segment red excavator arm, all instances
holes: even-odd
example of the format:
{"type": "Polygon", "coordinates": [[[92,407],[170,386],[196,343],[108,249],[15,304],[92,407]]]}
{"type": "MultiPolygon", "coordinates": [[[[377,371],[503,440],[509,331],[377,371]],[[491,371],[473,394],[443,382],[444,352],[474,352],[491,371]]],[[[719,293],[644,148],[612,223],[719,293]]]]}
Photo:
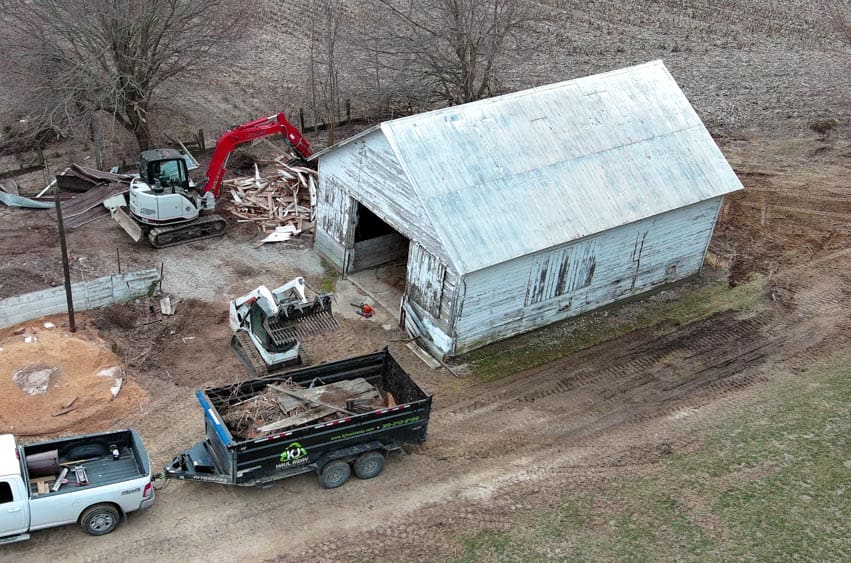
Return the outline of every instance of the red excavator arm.
{"type": "Polygon", "coordinates": [[[204,181],[200,187],[203,192],[212,192],[214,198],[218,199],[226,169],[225,165],[228,157],[235,147],[243,143],[259,138],[279,133],[283,135],[294,150],[301,158],[306,159],[310,156],[309,143],[304,137],[299,130],[287,121],[283,113],[279,113],[275,115],[244,123],[225,132],[218,140],[204,181]]]}

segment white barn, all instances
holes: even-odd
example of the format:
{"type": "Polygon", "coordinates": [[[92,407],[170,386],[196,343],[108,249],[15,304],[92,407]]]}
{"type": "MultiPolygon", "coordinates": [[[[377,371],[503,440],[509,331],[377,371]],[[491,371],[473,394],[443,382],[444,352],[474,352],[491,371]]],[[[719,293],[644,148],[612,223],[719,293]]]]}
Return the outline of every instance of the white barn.
{"type": "Polygon", "coordinates": [[[407,259],[406,285],[400,308],[403,326],[439,358],[453,356],[519,333],[525,332],[693,275],[701,269],[724,195],[742,189],[741,183],[664,64],[655,62],[385,122],[314,155],[319,167],[319,180],[315,248],[344,275],[394,260],[407,259]]]}

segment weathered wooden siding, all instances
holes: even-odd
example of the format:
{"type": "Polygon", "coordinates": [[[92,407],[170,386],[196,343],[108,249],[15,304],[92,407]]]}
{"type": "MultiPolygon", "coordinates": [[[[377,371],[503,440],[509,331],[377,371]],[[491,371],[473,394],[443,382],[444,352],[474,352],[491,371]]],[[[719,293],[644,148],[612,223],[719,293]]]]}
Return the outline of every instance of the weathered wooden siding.
{"type": "Polygon", "coordinates": [[[412,244],[410,248],[407,274],[409,285],[407,292],[409,297],[433,317],[441,318],[441,303],[443,296],[443,283],[446,269],[444,264],[436,257],[429,253],[418,244],[412,244]]]}
{"type": "Polygon", "coordinates": [[[413,188],[408,181],[389,144],[379,130],[325,155],[320,160],[315,249],[341,271],[362,269],[380,261],[381,245],[387,242],[386,252],[394,253],[401,248],[396,237],[390,236],[354,243],[354,227],[357,201],[361,202],[402,236],[410,240],[406,284],[406,291],[418,321],[427,323],[430,329],[448,334],[453,326],[458,274],[447,266],[447,259],[441,242],[413,188]]]}
{"type": "Polygon", "coordinates": [[[722,197],[703,202],[589,237],[548,251],[517,259],[465,276],[465,293],[453,335],[455,340],[452,355],[463,353],[487,343],[540,327],[689,276],[699,271],[711,236],[722,197]]]}
{"type": "Polygon", "coordinates": [[[325,174],[325,160],[320,163],[319,183],[317,191],[315,250],[340,271],[344,270],[345,251],[349,240],[350,226],[350,217],[352,202],[343,186],[336,177],[331,174],[325,174]]]}
{"type": "MultiPolygon", "coordinates": [[[[407,239],[419,242],[433,254],[447,262],[443,246],[416,192],[408,180],[392,149],[379,129],[372,133],[320,157],[317,217],[317,238],[321,238],[320,233],[337,242],[340,248],[353,249],[353,214],[356,208],[352,200],[360,201],[387,224],[407,239]]],[[[318,250],[323,251],[332,245],[326,243],[318,250]]]]}
{"type": "MultiPolygon", "coordinates": [[[[457,300],[458,274],[437,257],[431,254],[421,246],[412,242],[409,251],[405,302],[408,306],[408,320],[417,324],[425,339],[437,343],[451,344],[450,334],[455,323],[455,305],[457,300]]],[[[434,344],[436,355],[442,356],[448,352],[450,348],[443,344],[434,344]]]]}

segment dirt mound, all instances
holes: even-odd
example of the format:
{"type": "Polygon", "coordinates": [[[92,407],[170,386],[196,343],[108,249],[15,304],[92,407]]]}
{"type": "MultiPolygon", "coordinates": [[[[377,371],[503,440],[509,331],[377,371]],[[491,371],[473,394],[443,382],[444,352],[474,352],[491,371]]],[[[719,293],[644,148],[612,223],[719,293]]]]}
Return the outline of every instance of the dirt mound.
{"type": "Polygon", "coordinates": [[[135,382],[126,378],[116,356],[100,341],[80,334],[74,335],[59,328],[42,328],[42,323],[31,322],[2,333],[0,340],[0,432],[10,432],[22,436],[33,436],[67,431],[90,432],[105,429],[129,412],[147,402],[147,395],[135,382]]]}

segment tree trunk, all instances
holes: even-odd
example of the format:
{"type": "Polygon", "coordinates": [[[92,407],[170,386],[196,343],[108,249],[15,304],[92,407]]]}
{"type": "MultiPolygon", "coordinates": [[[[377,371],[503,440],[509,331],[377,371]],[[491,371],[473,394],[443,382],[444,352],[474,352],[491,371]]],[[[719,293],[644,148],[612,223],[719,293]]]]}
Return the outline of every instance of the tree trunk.
{"type": "Polygon", "coordinates": [[[134,133],[140,152],[147,150],[152,147],[152,139],[150,129],[146,122],[140,122],[134,133]]]}
{"type": "Polygon", "coordinates": [[[140,153],[151,148],[152,140],[150,127],[147,121],[144,117],[146,113],[144,104],[132,104],[125,108],[126,117],[127,123],[131,126],[127,128],[134,136],[137,142],[140,153]]]}
{"type": "Polygon", "coordinates": [[[103,170],[102,141],[102,137],[99,116],[97,112],[92,112],[90,115],[90,131],[95,151],[95,158],[96,168],[99,170],[103,170]]]}

